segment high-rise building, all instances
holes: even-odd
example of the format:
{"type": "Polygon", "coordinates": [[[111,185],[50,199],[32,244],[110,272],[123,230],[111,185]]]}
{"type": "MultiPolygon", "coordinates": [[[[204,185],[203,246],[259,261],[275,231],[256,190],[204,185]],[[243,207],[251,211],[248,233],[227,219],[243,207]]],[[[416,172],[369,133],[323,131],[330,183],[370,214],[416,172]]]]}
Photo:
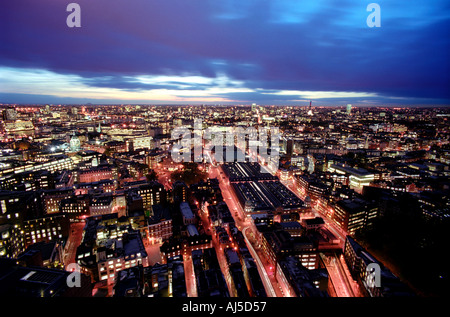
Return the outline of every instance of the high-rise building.
{"type": "Polygon", "coordinates": [[[347,104],[346,111],[347,115],[350,115],[351,113],[352,105],[351,104],[347,104]]]}
{"type": "Polygon", "coordinates": [[[147,184],[140,186],[137,192],[142,198],[143,206],[144,210],[151,211],[152,205],[158,204],[162,204],[166,203],[167,199],[167,193],[163,185],[158,182],[152,181],[147,184]]]}
{"type": "Polygon", "coordinates": [[[294,145],[294,140],[290,138],[287,140],[286,149],[286,155],[290,157],[293,155],[294,145]]]}
{"type": "Polygon", "coordinates": [[[333,217],[334,222],[343,230],[347,232],[352,235],[358,230],[370,226],[378,215],[378,208],[375,204],[367,202],[364,200],[356,198],[357,199],[345,199],[337,202],[335,206],[335,211],[333,217]]]}

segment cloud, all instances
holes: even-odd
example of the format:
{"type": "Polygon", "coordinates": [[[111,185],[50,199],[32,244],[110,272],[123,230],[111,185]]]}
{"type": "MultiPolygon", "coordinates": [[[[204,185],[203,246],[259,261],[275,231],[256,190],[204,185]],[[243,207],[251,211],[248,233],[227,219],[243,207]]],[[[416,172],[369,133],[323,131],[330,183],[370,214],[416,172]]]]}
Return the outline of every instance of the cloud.
{"type": "Polygon", "coordinates": [[[21,76],[21,83],[12,77],[3,79],[3,93],[50,94],[69,97],[84,91],[91,96],[105,94],[110,90],[118,98],[134,96],[150,91],[169,92],[175,98],[189,98],[194,96],[232,100],[247,100],[267,98],[267,102],[295,100],[299,98],[341,99],[346,98],[385,98],[434,99],[449,102],[450,68],[447,53],[450,48],[449,28],[450,6],[446,0],[405,2],[401,1],[378,1],[382,9],[382,28],[368,28],[365,23],[368,14],[365,3],[348,0],[325,0],[307,1],[285,0],[229,0],[225,1],[207,0],[137,0],[133,1],[79,0],[83,27],[70,29],[66,25],[66,2],[21,0],[0,2],[0,68],[16,69],[19,73],[31,68],[30,77],[21,76]],[[38,84],[39,80],[37,76],[42,76],[42,82],[53,80],[53,92],[38,84]],[[287,91],[302,92],[306,95],[286,95],[287,91]],[[277,94],[261,93],[260,89],[277,94]]]}
{"type": "Polygon", "coordinates": [[[281,91],[273,92],[263,92],[263,94],[275,95],[290,96],[295,96],[306,99],[320,99],[353,98],[377,97],[377,93],[358,92],[354,92],[332,91],[304,91],[286,90],[281,91]]]}

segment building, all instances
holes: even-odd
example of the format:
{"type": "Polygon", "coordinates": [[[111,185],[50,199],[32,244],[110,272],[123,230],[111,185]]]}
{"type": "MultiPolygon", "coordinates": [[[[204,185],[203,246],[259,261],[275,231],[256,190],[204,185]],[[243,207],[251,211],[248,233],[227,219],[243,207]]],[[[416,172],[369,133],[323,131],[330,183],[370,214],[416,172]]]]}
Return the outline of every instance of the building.
{"type": "Polygon", "coordinates": [[[189,189],[187,185],[182,181],[178,181],[180,180],[176,181],[172,184],[172,194],[174,202],[187,202],[188,200],[188,193],[189,189]]]}
{"type": "Polygon", "coordinates": [[[116,168],[111,167],[113,166],[105,165],[107,166],[102,166],[94,167],[84,170],[80,170],[78,173],[78,183],[91,183],[103,180],[110,180],[117,179],[117,172],[116,168]]]}
{"type": "Polygon", "coordinates": [[[22,254],[17,257],[17,261],[24,266],[36,266],[52,268],[57,268],[64,269],[64,265],[63,258],[64,257],[63,244],[54,240],[50,242],[46,242],[42,241],[31,245],[27,247],[27,248],[22,254]]]}
{"type": "Polygon", "coordinates": [[[50,171],[41,170],[39,171],[35,171],[25,172],[14,174],[7,178],[0,184],[0,188],[7,190],[18,191],[35,191],[41,189],[50,189],[55,188],[55,175],[49,172],[50,171]]]}
{"type": "Polygon", "coordinates": [[[160,247],[161,256],[166,264],[169,259],[174,257],[183,256],[190,256],[193,251],[202,249],[211,248],[213,247],[212,243],[212,239],[210,235],[204,235],[199,235],[177,238],[172,238],[164,242],[160,247]]]}
{"type": "Polygon", "coordinates": [[[114,297],[186,297],[186,284],[184,276],[184,269],[182,260],[174,258],[169,260],[169,263],[165,264],[156,263],[155,265],[147,267],[133,267],[119,271],[114,287],[114,297]]]}
{"type": "Polygon", "coordinates": [[[78,136],[74,132],[70,140],[70,151],[75,152],[81,150],[81,142],[78,136]]]}
{"type": "Polygon", "coordinates": [[[281,222],[280,224],[282,228],[282,230],[287,232],[293,237],[298,237],[302,235],[303,229],[300,223],[296,221],[289,221],[285,222],[281,222]]]}
{"type": "Polygon", "coordinates": [[[187,297],[186,285],[183,261],[179,258],[170,258],[166,264],[160,264],[158,263],[150,267],[144,269],[144,296],[153,297],[187,297]]]}
{"type": "Polygon", "coordinates": [[[309,175],[300,175],[296,176],[296,180],[299,190],[299,191],[302,196],[309,196],[311,200],[315,200],[321,197],[324,197],[329,194],[329,188],[321,180],[309,175]]]}
{"type": "Polygon", "coordinates": [[[301,211],[306,206],[301,199],[300,199],[291,191],[279,181],[251,181],[247,182],[237,182],[230,184],[239,201],[243,210],[245,210],[248,215],[271,212],[288,213],[301,211]]]}
{"type": "Polygon", "coordinates": [[[48,242],[55,241],[59,243],[68,237],[70,228],[69,218],[64,214],[58,213],[56,214],[47,215],[43,217],[25,220],[23,224],[23,234],[24,238],[25,246],[28,246],[40,242],[48,242]]]}
{"type": "Polygon", "coordinates": [[[0,254],[10,257],[16,257],[26,249],[24,230],[24,222],[29,219],[37,218],[43,216],[43,209],[41,205],[41,201],[39,196],[36,192],[28,191],[23,192],[5,191],[0,191],[0,254]]]}
{"type": "Polygon", "coordinates": [[[328,167],[328,171],[333,173],[334,172],[341,174],[345,174],[349,175],[349,184],[351,189],[353,189],[359,193],[361,193],[364,186],[369,186],[371,182],[373,182],[375,178],[374,174],[362,168],[355,168],[342,164],[332,164],[328,167]]]}
{"type": "Polygon", "coordinates": [[[307,231],[312,230],[318,230],[323,227],[325,223],[322,217],[315,217],[315,218],[303,219],[303,221],[302,221],[304,226],[307,231]]]}
{"type": "Polygon", "coordinates": [[[167,201],[167,193],[163,185],[156,181],[152,181],[140,186],[137,190],[138,195],[142,198],[143,207],[145,211],[151,211],[153,205],[162,204],[164,205],[167,201]]]}
{"type": "Polygon", "coordinates": [[[110,214],[113,212],[114,204],[114,199],[112,195],[102,195],[100,196],[95,196],[90,199],[89,204],[89,215],[92,216],[96,216],[101,215],[110,214]]]}
{"type": "Polygon", "coordinates": [[[9,107],[3,110],[3,120],[6,121],[15,121],[17,118],[17,110],[13,107],[9,107]]]}
{"type": "Polygon", "coordinates": [[[117,214],[110,214],[87,218],[83,236],[83,241],[77,249],[76,256],[77,263],[82,267],[85,272],[89,274],[94,282],[104,281],[108,285],[112,285],[115,283],[117,274],[120,270],[138,266],[149,266],[148,257],[139,231],[133,230],[129,219],[126,217],[117,218],[117,214]]]}
{"type": "Polygon", "coordinates": [[[354,235],[356,231],[371,225],[373,220],[378,216],[378,208],[376,204],[369,202],[359,198],[354,199],[346,199],[338,201],[335,205],[333,217],[333,221],[343,230],[349,234],[354,235]]]}
{"type": "Polygon", "coordinates": [[[172,217],[168,209],[160,205],[152,205],[152,212],[153,216],[149,217],[147,221],[148,221],[147,232],[148,232],[147,237],[151,244],[156,244],[161,243],[169,239],[173,235],[172,222],[172,217]]]}
{"type": "Polygon", "coordinates": [[[180,209],[182,216],[184,226],[185,225],[194,224],[196,223],[196,219],[188,203],[186,202],[181,202],[180,205],[180,209]]]}
{"type": "Polygon", "coordinates": [[[229,297],[228,289],[217,258],[217,255],[214,248],[207,248],[192,251],[192,259],[197,288],[198,297],[229,297]]]}
{"type": "Polygon", "coordinates": [[[137,136],[135,137],[134,137],[130,140],[132,145],[133,150],[135,151],[139,149],[149,149],[149,150],[153,149],[153,144],[154,144],[152,136],[137,136]]]}
{"type": "Polygon", "coordinates": [[[108,285],[114,284],[116,277],[116,273],[121,270],[141,265],[144,266],[148,266],[148,258],[139,232],[133,231],[129,231],[121,235],[123,236],[112,240],[108,240],[105,244],[97,249],[97,261],[98,273],[100,281],[106,280],[108,285]]]}
{"type": "Polygon", "coordinates": [[[106,143],[105,144],[106,147],[110,152],[115,153],[119,153],[128,152],[129,150],[129,143],[124,141],[119,141],[113,140],[106,143]]]}
{"type": "Polygon", "coordinates": [[[47,190],[41,191],[41,199],[43,203],[44,213],[49,214],[60,213],[60,205],[61,201],[74,197],[74,192],[72,188],[60,188],[62,189],[47,190]]]}
{"type": "Polygon", "coordinates": [[[310,270],[304,267],[297,258],[290,256],[283,259],[280,263],[280,267],[281,269],[279,273],[280,279],[286,281],[289,286],[288,287],[287,291],[290,296],[301,297],[329,297],[328,290],[328,274],[325,269],[320,269],[310,270]]]}
{"type": "Polygon", "coordinates": [[[4,123],[4,127],[7,133],[11,134],[18,133],[22,133],[26,131],[34,130],[34,126],[32,121],[26,120],[15,120],[13,121],[5,121],[4,123]]]}
{"type": "Polygon", "coordinates": [[[0,225],[0,258],[3,257],[13,258],[16,257],[25,250],[25,243],[22,228],[18,225],[8,224],[0,225]]]}
{"type": "Polygon", "coordinates": [[[409,296],[413,296],[412,291],[404,284],[391,272],[386,268],[351,237],[347,235],[343,252],[345,261],[353,278],[358,282],[364,291],[366,296],[375,297],[388,297],[409,296]],[[369,265],[374,266],[374,270],[368,268],[369,265]]]}
{"type": "Polygon", "coordinates": [[[72,170],[74,167],[74,161],[69,157],[65,155],[46,155],[44,162],[32,162],[27,161],[26,164],[0,170],[0,181],[2,182],[8,179],[18,173],[25,172],[29,172],[45,170],[53,173],[57,171],[68,170],[72,170]]]}
{"type": "Polygon", "coordinates": [[[22,266],[16,264],[17,259],[4,259],[0,258],[0,296],[5,297],[59,297],[90,297],[92,293],[92,286],[89,278],[83,274],[80,275],[80,283],[81,287],[76,287],[70,288],[67,284],[67,279],[70,273],[62,270],[33,266],[22,266]]]}
{"type": "Polygon", "coordinates": [[[145,156],[145,164],[147,164],[150,169],[155,169],[160,162],[161,162],[163,157],[163,153],[161,152],[152,151],[145,156]]]}

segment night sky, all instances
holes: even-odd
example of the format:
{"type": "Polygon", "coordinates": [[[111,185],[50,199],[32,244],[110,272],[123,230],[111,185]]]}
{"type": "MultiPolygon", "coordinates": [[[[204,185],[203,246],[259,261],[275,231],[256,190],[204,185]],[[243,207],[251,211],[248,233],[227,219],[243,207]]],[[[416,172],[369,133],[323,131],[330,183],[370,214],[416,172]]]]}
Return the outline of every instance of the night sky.
{"type": "Polygon", "coordinates": [[[370,0],[75,0],[81,6],[81,28],[69,28],[66,24],[68,0],[0,0],[0,103],[81,103],[216,104],[307,105],[311,99],[314,105],[439,105],[450,104],[450,0],[377,0],[381,10],[381,27],[368,28],[366,21],[369,14],[366,10],[370,0]]]}

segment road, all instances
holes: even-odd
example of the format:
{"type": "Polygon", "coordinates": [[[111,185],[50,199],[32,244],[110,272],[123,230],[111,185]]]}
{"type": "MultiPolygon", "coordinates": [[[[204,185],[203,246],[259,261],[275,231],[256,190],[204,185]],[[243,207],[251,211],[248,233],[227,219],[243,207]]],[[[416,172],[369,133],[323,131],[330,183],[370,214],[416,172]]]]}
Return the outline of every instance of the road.
{"type": "Polygon", "coordinates": [[[247,217],[238,200],[230,186],[230,183],[224,175],[220,173],[220,168],[216,166],[211,166],[209,173],[209,178],[215,178],[219,179],[219,185],[222,192],[222,196],[228,207],[235,221],[237,228],[242,231],[248,248],[251,254],[254,259],[265,288],[266,292],[269,297],[284,297],[281,286],[273,274],[267,274],[270,271],[268,261],[264,258],[264,254],[256,249],[249,236],[254,235],[257,231],[256,227],[250,217],[247,217]]]}
{"type": "Polygon", "coordinates": [[[187,256],[183,256],[184,270],[185,273],[186,291],[188,297],[198,297],[198,295],[196,283],[196,279],[194,271],[192,258],[191,255],[185,255],[187,256]]]}
{"type": "Polygon", "coordinates": [[[326,267],[333,285],[336,292],[336,297],[352,297],[354,296],[351,288],[343,272],[342,268],[340,268],[338,264],[339,260],[337,260],[335,256],[326,256],[322,254],[321,255],[324,263],[326,267]]]}
{"type": "Polygon", "coordinates": [[[256,252],[248,238],[246,232],[249,228],[250,227],[245,227],[242,232],[245,239],[247,245],[249,249],[250,253],[255,260],[257,265],[257,268],[259,273],[268,297],[277,297],[276,293],[268,275],[262,262],[259,256],[256,252]]]}
{"type": "MultiPolygon", "coordinates": [[[[335,288],[338,297],[354,297],[361,296],[356,282],[354,281],[344,260],[342,254],[338,257],[335,252],[334,257],[323,259],[335,288]]],[[[342,251],[346,240],[347,233],[339,227],[336,224],[333,220],[318,211],[315,207],[317,202],[315,200],[311,200],[311,206],[312,216],[315,217],[319,216],[323,218],[325,223],[325,227],[333,233],[339,240],[339,246],[342,251]]],[[[304,200],[306,197],[306,193],[299,191],[297,184],[294,183],[288,186],[300,199],[304,200]]]]}
{"type": "Polygon", "coordinates": [[[64,250],[64,265],[66,268],[69,264],[73,263],[76,263],[76,253],[77,247],[81,244],[83,231],[85,224],[84,220],[83,222],[73,223],[70,224],[70,231],[68,240],[64,250]]]}

